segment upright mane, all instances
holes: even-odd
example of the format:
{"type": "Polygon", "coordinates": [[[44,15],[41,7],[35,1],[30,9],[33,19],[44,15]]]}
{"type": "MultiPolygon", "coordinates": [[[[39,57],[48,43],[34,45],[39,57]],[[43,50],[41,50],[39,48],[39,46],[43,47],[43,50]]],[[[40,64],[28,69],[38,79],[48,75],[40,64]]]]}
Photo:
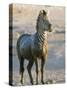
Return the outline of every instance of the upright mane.
{"type": "MultiPolygon", "coordinates": [[[[44,16],[46,20],[46,15],[47,15],[46,11],[42,10],[41,10],[38,16],[36,24],[36,29],[38,32],[39,27],[38,27],[40,22],[41,23],[42,23],[43,19],[44,16]]],[[[40,24],[40,25],[41,25],[42,24],[40,24]]]]}

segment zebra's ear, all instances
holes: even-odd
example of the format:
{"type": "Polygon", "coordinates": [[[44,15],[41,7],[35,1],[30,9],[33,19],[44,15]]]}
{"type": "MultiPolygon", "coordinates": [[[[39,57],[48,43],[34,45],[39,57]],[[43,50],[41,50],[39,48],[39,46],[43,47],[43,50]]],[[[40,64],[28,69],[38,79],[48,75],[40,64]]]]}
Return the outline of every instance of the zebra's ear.
{"type": "Polygon", "coordinates": [[[41,9],[40,14],[46,15],[47,14],[45,10],[42,10],[41,9]]]}
{"type": "Polygon", "coordinates": [[[43,11],[43,15],[46,15],[47,13],[44,9],[43,11]]]}

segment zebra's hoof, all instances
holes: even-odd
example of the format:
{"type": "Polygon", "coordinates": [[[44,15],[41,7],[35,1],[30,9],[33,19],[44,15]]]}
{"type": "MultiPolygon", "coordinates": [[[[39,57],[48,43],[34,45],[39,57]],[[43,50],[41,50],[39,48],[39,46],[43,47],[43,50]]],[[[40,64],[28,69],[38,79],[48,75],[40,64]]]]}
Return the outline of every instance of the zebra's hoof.
{"type": "Polygon", "coordinates": [[[41,81],[43,85],[44,83],[45,85],[44,81],[41,81]]]}
{"type": "Polygon", "coordinates": [[[23,84],[22,80],[20,80],[20,83],[23,84]]]}
{"type": "Polygon", "coordinates": [[[31,84],[34,85],[34,84],[31,80],[31,84]]]}

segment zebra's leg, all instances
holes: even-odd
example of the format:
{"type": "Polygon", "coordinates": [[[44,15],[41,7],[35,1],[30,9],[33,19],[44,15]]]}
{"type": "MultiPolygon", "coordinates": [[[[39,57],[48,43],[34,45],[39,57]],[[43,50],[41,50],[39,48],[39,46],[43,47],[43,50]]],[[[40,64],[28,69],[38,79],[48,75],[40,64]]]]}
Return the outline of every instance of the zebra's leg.
{"type": "Polygon", "coordinates": [[[38,66],[37,59],[35,60],[36,70],[36,84],[38,84],[38,66]]]}
{"type": "Polygon", "coordinates": [[[32,60],[30,60],[28,64],[27,68],[29,75],[31,84],[33,85],[33,80],[31,72],[31,69],[33,65],[34,61],[32,60]]]}
{"type": "Polygon", "coordinates": [[[45,61],[43,57],[42,56],[41,63],[41,80],[42,84],[44,84],[43,77],[43,73],[44,75],[43,71],[44,73],[44,67],[45,61]]]}
{"type": "Polygon", "coordinates": [[[24,67],[24,59],[22,57],[20,60],[20,70],[21,80],[20,81],[22,85],[23,83],[23,79],[24,67]]]}

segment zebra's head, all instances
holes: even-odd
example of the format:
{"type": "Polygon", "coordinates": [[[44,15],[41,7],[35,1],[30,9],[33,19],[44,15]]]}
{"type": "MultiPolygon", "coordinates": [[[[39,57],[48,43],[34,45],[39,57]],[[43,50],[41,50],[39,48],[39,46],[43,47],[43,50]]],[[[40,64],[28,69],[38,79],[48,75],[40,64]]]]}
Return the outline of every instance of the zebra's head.
{"type": "Polygon", "coordinates": [[[52,31],[51,27],[51,23],[49,21],[47,17],[47,14],[45,10],[41,10],[39,13],[39,15],[37,21],[37,26],[36,27],[38,32],[38,30],[42,30],[51,32],[52,31]]]}

